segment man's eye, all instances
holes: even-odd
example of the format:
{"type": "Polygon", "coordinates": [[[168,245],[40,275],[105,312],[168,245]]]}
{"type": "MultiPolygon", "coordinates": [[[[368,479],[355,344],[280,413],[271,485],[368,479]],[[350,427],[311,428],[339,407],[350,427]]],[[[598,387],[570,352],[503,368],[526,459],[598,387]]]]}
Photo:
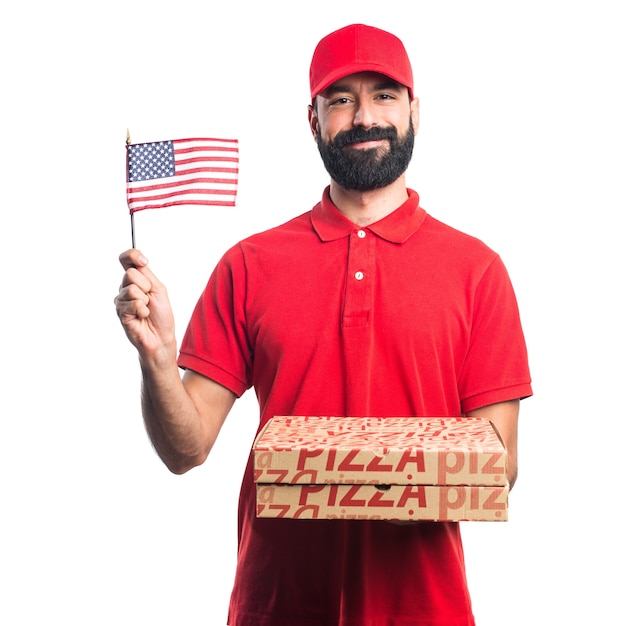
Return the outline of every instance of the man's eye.
{"type": "Polygon", "coordinates": [[[344,104],[348,102],[349,101],[348,97],[340,97],[335,99],[330,103],[333,104],[344,104]]]}

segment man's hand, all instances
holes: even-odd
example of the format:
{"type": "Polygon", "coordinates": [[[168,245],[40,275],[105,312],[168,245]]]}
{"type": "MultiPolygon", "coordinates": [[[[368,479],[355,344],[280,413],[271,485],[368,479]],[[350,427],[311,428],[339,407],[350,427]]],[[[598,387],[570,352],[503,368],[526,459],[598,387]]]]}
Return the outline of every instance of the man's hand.
{"type": "Polygon", "coordinates": [[[118,295],[114,299],[118,316],[130,341],[137,349],[142,360],[171,361],[176,355],[176,341],[173,315],[166,288],[156,277],[149,268],[147,259],[137,249],[131,249],[122,253],[119,258],[121,264],[125,271],[118,295]]]}

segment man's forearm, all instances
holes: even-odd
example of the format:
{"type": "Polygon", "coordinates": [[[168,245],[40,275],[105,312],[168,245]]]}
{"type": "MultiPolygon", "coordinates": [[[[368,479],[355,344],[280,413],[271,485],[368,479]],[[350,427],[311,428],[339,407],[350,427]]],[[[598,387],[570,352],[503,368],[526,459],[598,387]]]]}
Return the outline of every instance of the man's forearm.
{"type": "Polygon", "coordinates": [[[142,387],[142,410],[147,431],[153,445],[159,456],[171,472],[181,474],[204,462],[210,448],[203,426],[203,422],[196,406],[184,387],[176,363],[164,369],[158,369],[142,365],[143,382],[142,387]]]}

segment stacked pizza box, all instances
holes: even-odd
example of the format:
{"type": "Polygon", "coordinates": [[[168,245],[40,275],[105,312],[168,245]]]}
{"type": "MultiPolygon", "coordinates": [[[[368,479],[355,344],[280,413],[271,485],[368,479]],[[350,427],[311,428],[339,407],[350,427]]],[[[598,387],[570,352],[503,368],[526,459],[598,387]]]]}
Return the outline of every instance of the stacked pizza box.
{"type": "Polygon", "coordinates": [[[399,520],[406,521],[507,521],[508,515],[507,453],[499,435],[491,422],[485,418],[395,417],[276,416],[260,431],[254,443],[253,453],[257,516],[268,518],[399,520]]]}

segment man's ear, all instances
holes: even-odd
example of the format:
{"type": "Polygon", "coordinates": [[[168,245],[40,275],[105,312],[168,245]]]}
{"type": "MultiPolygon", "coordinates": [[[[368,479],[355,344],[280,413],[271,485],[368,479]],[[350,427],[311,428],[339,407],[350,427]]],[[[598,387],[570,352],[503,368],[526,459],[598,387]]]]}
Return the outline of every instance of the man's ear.
{"type": "Polygon", "coordinates": [[[309,124],[314,140],[317,141],[319,129],[319,119],[316,111],[313,105],[308,105],[308,118],[309,124]]]}
{"type": "Polygon", "coordinates": [[[411,113],[410,114],[414,132],[414,134],[417,134],[419,127],[419,118],[420,120],[419,111],[419,98],[415,97],[410,105],[411,109],[411,113]]]}

